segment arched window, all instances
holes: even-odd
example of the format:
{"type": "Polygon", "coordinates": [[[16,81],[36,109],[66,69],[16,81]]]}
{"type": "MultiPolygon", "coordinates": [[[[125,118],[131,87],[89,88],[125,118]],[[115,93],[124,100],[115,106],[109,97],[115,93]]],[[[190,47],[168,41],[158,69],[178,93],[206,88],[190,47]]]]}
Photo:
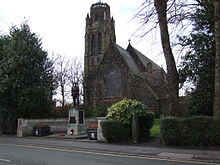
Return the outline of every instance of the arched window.
{"type": "Polygon", "coordinates": [[[95,21],[98,21],[99,17],[98,18],[98,13],[95,13],[95,21]]]}
{"type": "Polygon", "coordinates": [[[100,32],[98,35],[98,52],[101,53],[102,49],[102,34],[100,32]]]}
{"type": "Polygon", "coordinates": [[[87,46],[89,52],[91,49],[91,35],[89,35],[91,34],[87,35],[87,43],[88,45],[87,46]]]}
{"type": "Polygon", "coordinates": [[[148,63],[147,66],[147,78],[149,82],[152,82],[153,77],[152,76],[152,63],[148,63]]]}
{"type": "Polygon", "coordinates": [[[95,36],[96,35],[92,34],[91,39],[91,45],[90,43],[91,47],[91,54],[94,55],[95,53],[96,47],[95,49],[96,43],[95,45],[96,41],[95,36]]]}
{"type": "Polygon", "coordinates": [[[148,63],[147,66],[147,68],[148,72],[152,74],[152,63],[148,63]]]}
{"type": "Polygon", "coordinates": [[[97,56],[97,62],[99,65],[100,60],[99,56],[98,58],[97,56]]]}
{"type": "Polygon", "coordinates": [[[92,57],[91,61],[91,65],[94,65],[94,59],[92,57]]]}
{"type": "Polygon", "coordinates": [[[105,10],[103,14],[104,20],[106,20],[106,14],[105,10]]]}
{"type": "Polygon", "coordinates": [[[121,82],[121,78],[119,70],[116,67],[112,66],[108,68],[107,69],[105,73],[104,84],[104,97],[107,98],[111,98],[118,97],[120,96],[121,82]]]}

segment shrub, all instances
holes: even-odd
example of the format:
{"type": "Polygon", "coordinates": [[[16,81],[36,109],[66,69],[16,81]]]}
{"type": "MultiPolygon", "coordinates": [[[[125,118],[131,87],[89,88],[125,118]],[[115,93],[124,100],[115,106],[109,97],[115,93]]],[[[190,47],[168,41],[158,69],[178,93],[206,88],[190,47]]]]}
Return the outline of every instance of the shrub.
{"type": "Polygon", "coordinates": [[[107,108],[103,106],[98,106],[97,109],[97,117],[105,117],[107,114],[107,108]]]}
{"type": "Polygon", "coordinates": [[[50,115],[54,118],[67,118],[68,116],[69,111],[72,107],[72,105],[71,104],[67,104],[63,107],[54,107],[52,110],[52,114],[50,115]]]}
{"type": "Polygon", "coordinates": [[[166,117],[161,119],[161,136],[162,140],[165,144],[172,145],[186,145],[207,146],[220,145],[220,120],[212,117],[204,116],[196,116],[194,117],[181,118],[171,117],[166,117]]]}
{"type": "MultiPolygon", "coordinates": [[[[132,120],[132,115],[133,117],[134,113],[137,118],[141,118],[145,117],[149,119],[150,120],[152,119],[153,113],[147,110],[146,106],[138,101],[137,100],[123,99],[123,100],[117,103],[112,105],[108,110],[107,118],[114,120],[117,120],[127,124],[130,126],[131,126],[132,120]]],[[[151,123],[154,121],[152,120],[152,121],[145,122],[150,125],[147,126],[147,128],[151,128],[152,127],[151,123]]]]}
{"type": "Polygon", "coordinates": [[[130,136],[130,130],[127,124],[123,123],[119,121],[109,120],[104,120],[106,121],[102,121],[101,124],[103,136],[106,138],[107,142],[111,143],[112,142],[119,142],[128,140],[128,139],[130,136]]]}
{"type": "Polygon", "coordinates": [[[162,118],[160,124],[161,124],[160,129],[162,130],[160,130],[162,141],[166,144],[173,145],[177,145],[181,144],[182,139],[181,136],[182,136],[181,133],[181,128],[180,128],[181,126],[179,120],[177,120],[177,118],[172,117],[168,117],[166,118],[162,118]]]}
{"type": "Polygon", "coordinates": [[[97,110],[90,107],[86,107],[84,108],[85,110],[85,117],[87,118],[92,117],[96,117],[97,115],[97,110]]]}
{"type": "Polygon", "coordinates": [[[121,121],[123,123],[127,124],[128,128],[130,131],[131,133],[132,125],[132,118],[134,114],[137,119],[138,119],[139,125],[140,136],[141,140],[145,140],[150,134],[150,129],[153,125],[154,119],[154,114],[150,111],[149,111],[145,105],[136,100],[124,99],[123,100],[111,106],[108,110],[107,118],[113,120],[121,121]]]}
{"type": "Polygon", "coordinates": [[[104,107],[98,107],[95,109],[91,107],[87,107],[83,108],[85,109],[85,117],[105,117],[107,114],[107,109],[104,107]]]}

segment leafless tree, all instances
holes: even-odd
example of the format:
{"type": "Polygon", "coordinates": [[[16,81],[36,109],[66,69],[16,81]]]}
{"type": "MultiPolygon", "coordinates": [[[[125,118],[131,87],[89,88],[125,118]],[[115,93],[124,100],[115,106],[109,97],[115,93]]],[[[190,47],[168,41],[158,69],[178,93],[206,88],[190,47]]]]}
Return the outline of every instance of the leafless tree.
{"type": "Polygon", "coordinates": [[[73,100],[73,95],[72,90],[75,82],[76,83],[77,83],[79,87],[79,92],[80,98],[79,96],[79,100],[81,104],[83,101],[82,97],[83,95],[83,75],[82,60],[78,57],[73,58],[69,58],[65,56],[59,55],[55,55],[53,62],[54,60],[55,73],[58,85],[57,92],[58,99],[59,98],[61,95],[61,99],[59,99],[58,100],[63,108],[66,104],[72,104],[73,100]]]}
{"type": "Polygon", "coordinates": [[[178,87],[179,81],[179,77],[176,66],[173,54],[171,47],[170,41],[168,28],[167,13],[167,1],[163,0],[155,0],[154,3],[155,7],[157,12],[159,25],[160,29],[161,41],[166,62],[167,68],[167,73],[169,97],[169,101],[168,114],[171,115],[179,115],[178,108],[179,110],[179,85],[178,87]]]}
{"type": "Polygon", "coordinates": [[[73,90],[72,90],[74,86],[74,83],[77,83],[79,87],[79,100],[81,104],[83,101],[83,75],[82,60],[80,58],[76,57],[76,58],[71,59],[70,68],[68,76],[69,83],[71,90],[71,97],[73,101],[73,90]]]}
{"type": "Polygon", "coordinates": [[[216,48],[215,65],[215,87],[214,100],[214,104],[213,108],[214,116],[220,118],[220,2],[219,0],[215,0],[214,2],[215,8],[215,38],[216,48]]]}
{"type": "Polygon", "coordinates": [[[68,80],[69,68],[70,70],[69,65],[70,61],[65,57],[61,55],[57,55],[57,57],[55,63],[55,71],[56,77],[58,84],[58,94],[62,95],[61,96],[61,98],[60,102],[62,107],[64,107],[66,102],[66,97],[68,94],[67,86],[68,80]]]}
{"type": "Polygon", "coordinates": [[[197,5],[200,0],[195,1],[179,0],[146,0],[141,6],[141,10],[137,13],[136,17],[138,17],[141,22],[141,25],[138,31],[142,31],[141,37],[145,36],[159,25],[160,32],[161,42],[166,63],[169,97],[169,101],[167,115],[180,116],[181,114],[179,107],[179,75],[177,71],[176,64],[173,53],[172,48],[172,43],[170,39],[170,32],[168,28],[172,26],[176,30],[181,28],[183,31],[187,27],[185,20],[189,19],[193,15],[191,14],[195,9],[195,5],[197,5]]]}

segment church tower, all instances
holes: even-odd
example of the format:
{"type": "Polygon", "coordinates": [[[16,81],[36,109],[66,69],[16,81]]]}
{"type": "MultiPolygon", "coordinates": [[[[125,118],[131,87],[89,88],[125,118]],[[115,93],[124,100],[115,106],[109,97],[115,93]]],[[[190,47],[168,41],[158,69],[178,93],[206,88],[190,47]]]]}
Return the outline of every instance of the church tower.
{"type": "Polygon", "coordinates": [[[93,4],[90,9],[90,14],[87,14],[86,20],[85,37],[85,42],[84,71],[84,104],[87,106],[95,107],[94,99],[95,91],[94,87],[96,70],[97,70],[98,66],[101,61],[104,54],[111,40],[116,43],[115,28],[115,23],[113,17],[111,17],[110,8],[109,4],[99,2],[94,4],[93,4]]]}

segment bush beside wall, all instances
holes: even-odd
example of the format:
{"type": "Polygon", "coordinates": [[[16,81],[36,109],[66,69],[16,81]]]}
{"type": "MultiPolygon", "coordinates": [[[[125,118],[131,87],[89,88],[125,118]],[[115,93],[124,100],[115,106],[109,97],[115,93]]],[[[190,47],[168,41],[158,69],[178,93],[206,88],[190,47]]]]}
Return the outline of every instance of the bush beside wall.
{"type": "Polygon", "coordinates": [[[107,142],[111,143],[112,142],[117,142],[126,141],[131,137],[130,128],[129,126],[128,128],[128,125],[119,121],[109,120],[104,120],[106,121],[102,121],[101,124],[103,136],[106,138],[107,142]]]}
{"type": "Polygon", "coordinates": [[[129,130],[132,134],[132,141],[146,141],[150,134],[150,129],[153,125],[154,119],[154,113],[148,110],[146,106],[137,100],[124,99],[112,105],[108,110],[107,119],[115,121],[113,120],[119,121],[127,125],[127,126],[129,130]],[[135,120],[134,122],[132,121],[135,120]]]}
{"type": "Polygon", "coordinates": [[[168,145],[186,145],[205,146],[209,146],[220,145],[220,119],[217,119],[212,117],[204,116],[197,116],[193,117],[182,118],[170,117],[165,117],[161,119],[161,138],[164,143],[168,145]]]}

